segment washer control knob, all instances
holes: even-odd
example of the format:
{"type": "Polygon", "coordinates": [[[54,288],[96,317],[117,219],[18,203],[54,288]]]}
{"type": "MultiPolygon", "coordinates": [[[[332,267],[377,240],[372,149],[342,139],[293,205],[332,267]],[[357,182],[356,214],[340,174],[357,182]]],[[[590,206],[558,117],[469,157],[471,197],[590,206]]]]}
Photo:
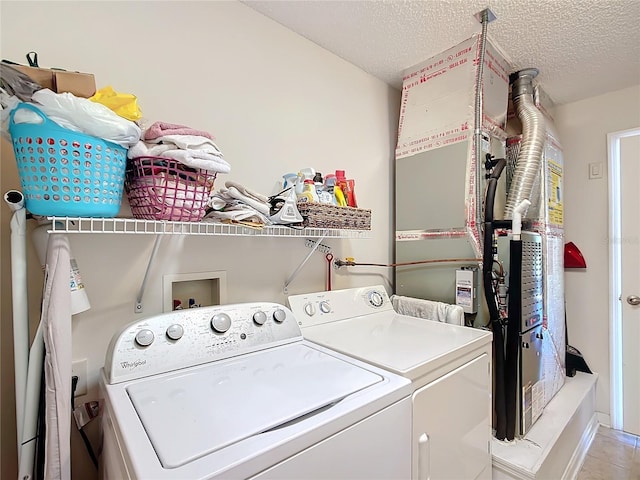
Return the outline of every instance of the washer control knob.
{"type": "Polygon", "coordinates": [[[257,325],[261,326],[266,322],[267,318],[266,314],[262,311],[259,311],[253,314],[253,320],[257,325]]]}
{"type": "Polygon", "coordinates": [[[184,332],[184,331],[183,327],[179,324],[173,324],[168,327],[166,331],[166,335],[169,339],[177,341],[178,340],[183,336],[184,332]]]}
{"type": "Polygon", "coordinates": [[[309,302],[304,305],[304,309],[305,313],[309,316],[313,316],[315,313],[315,306],[310,302],[309,302]]]}
{"type": "Polygon", "coordinates": [[[214,331],[218,333],[223,333],[230,329],[231,323],[231,318],[226,313],[220,313],[213,316],[211,320],[211,326],[214,331]]]}
{"type": "Polygon", "coordinates": [[[368,300],[371,305],[377,308],[382,306],[384,302],[384,299],[381,293],[377,291],[371,291],[368,295],[368,300]]]}
{"type": "Polygon", "coordinates": [[[280,309],[276,309],[273,314],[273,319],[278,323],[282,323],[286,318],[286,314],[284,310],[280,309]]]}
{"type": "Polygon", "coordinates": [[[331,307],[328,301],[321,301],[319,304],[319,308],[322,313],[328,313],[331,311],[331,307]]]}
{"type": "Polygon", "coordinates": [[[146,347],[152,344],[154,340],[154,335],[152,331],[148,329],[143,329],[138,332],[135,337],[135,341],[138,345],[142,347],[146,347]]]}

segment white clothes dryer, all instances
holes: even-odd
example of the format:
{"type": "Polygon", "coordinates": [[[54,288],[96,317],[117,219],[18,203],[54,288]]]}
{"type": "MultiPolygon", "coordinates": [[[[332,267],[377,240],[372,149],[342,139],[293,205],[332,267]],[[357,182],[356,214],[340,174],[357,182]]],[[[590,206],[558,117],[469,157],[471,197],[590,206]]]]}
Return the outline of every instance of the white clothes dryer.
{"type": "Polygon", "coordinates": [[[412,443],[412,479],[491,479],[491,436],[492,332],[397,314],[394,310],[383,285],[290,296],[288,300],[295,317],[299,320],[304,338],[410,379],[413,384],[412,404],[413,412],[412,443]]]}
{"type": "Polygon", "coordinates": [[[288,308],[279,304],[262,302],[187,309],[148,318],[128,325],[113,337],[107,353],[101,384],[104,396],[102,472],[105,479],[328,479],[400,479],[410,477],[411,385],[407,379],[304,340],[297,322],[288,308]]]}

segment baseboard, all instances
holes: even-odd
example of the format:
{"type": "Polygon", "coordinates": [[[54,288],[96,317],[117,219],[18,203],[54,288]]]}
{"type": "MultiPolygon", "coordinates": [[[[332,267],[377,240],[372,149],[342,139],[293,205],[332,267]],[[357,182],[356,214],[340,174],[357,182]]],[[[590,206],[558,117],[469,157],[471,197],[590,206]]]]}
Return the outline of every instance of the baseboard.
{"type": "Polygon", "coordinates": [[[596,412],[599,424],[605,426],[609,428],[611,428],[611,418],[609,414],[601,412],[596,412]]]}
{"type": "Polygon", "coordinates": [[[562,477],[562,480],[574,480],[577,476],[584,462],[586,456],[600,425],[598,418],[598,414],[594,413],[577,446],[562,477]]]}

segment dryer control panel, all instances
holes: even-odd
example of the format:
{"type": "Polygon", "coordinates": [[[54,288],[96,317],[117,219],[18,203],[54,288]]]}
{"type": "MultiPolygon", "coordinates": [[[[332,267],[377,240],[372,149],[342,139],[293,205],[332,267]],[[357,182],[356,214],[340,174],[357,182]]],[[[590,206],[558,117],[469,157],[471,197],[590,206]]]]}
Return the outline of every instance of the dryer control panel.
{"type": "Polygon", "coordinates": [[[106,381],[111,384],[189,367],[301,340],[301,332],[291,310],[281,304],[262,302],[185,309],[147,318],[127,325],[113,337],[107,351],[105,366],[106,381]]]}
{"type": "Polygon", "coordinates": [[[302,328],[332,322],[383,311],[394,310],[384,286],[375,286],[312,293],[308,294],[293,295],[288,298],[288,302],[295,317],[302,328]]]}

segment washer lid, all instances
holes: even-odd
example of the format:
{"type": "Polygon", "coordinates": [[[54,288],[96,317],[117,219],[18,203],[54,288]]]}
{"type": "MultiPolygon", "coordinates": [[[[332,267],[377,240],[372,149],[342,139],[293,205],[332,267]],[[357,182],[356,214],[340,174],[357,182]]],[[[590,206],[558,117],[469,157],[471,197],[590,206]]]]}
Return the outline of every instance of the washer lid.
{"type": "Polygon", "coordinates": [[[413,380],[447,362],[450,356],[458,356],[490,342],[492,338],[492,332],[392,313],[379,313],[303,328],[303,337],[309,340],[404,376],[413,380]]]}
{"type": "Polygon", "coordinates": [[[380,376],[303,344],[293,344],[188,369],[175,374],[139,382],[127,387],[127,392],[163,467],[175,468],[230,445],[292,421],[324,407],[329,407],[349,395],[384,380],[380,376]]]}

